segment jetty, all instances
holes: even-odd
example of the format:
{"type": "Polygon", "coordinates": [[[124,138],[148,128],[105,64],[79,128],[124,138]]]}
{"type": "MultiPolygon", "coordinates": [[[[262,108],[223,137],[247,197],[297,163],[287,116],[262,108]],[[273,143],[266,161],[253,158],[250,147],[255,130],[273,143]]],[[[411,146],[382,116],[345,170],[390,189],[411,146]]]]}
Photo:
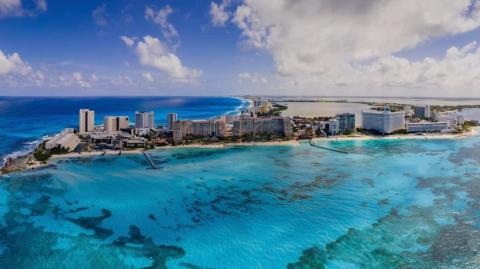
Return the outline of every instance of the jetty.
{"type": "Polygon", "coordinates": [[[316,143],[313,143],[312,139],[309,139],[309,142],[310,146],[326,150],[343,154],[349,154],[349,152],[341,150],[331,148],[327,147],[320,146],[315,144],[316,143]]]}
{"type": "Polygon", "coordinates": [[[150,165],[152,169],[157,169],[157,167],[153,162],[150,157],[149,157],[145,151],[143,151],[143,155],[144,155],[147,161],[150,165]]]}

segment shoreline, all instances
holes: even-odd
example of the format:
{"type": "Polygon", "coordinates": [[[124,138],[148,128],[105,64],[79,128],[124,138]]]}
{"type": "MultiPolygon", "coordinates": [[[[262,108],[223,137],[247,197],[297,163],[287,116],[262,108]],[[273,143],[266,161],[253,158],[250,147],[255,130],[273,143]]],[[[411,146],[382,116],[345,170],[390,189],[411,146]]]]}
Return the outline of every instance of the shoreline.
{"type": "Polygon", "coordinates": [[[470,130],[459,134],[449,134],[433,133],[420,135],[412,134],[405,134],[382,136],[369,135],[347,136],[338,136],[327,138],[323,137],[313,138],[312,141],[356,141],[379,140],[404,140],[421,139],[426,140],[433,139],[431,140],[438,139],[461,139],[471,137],[476,135],[480,132],[480,127],[474,127],[470,130]]]}
{"type": "MultiPolygon", "coordinates": [[[[116,150],[111,150],[84,152],[79,153],[73,152],[62,154],[56,154],[51,156],[49,160],[44,163],[37,161],[32,161],[32,156],[28,155],[17,159],[14,161],[25,161],[25,163],[32,162],[24,167],[18,167],[15,169],[6,169],[2,167],[0,175],[4,175],[15,172],[19,172],[44,168],[55,164],[55,161],[63,159],[106,156],[119,156],[133,154],[143,154],[144,152],[164,150],[169,150],[177,148],[186,148],[199,149],[203,148],[212,149],[225,149],[231,147],[244,147],[267,146],[300,146],[308,139],[298,140],[293,140],[277,141],[253,142],[221,143],[223,144],[201,144],[197,143],[191,144],[172,146],[171,145],[148,150],[142,149],[137,149],[120,151],[116,150]]],[[[323,142],[328,141],[360,141],[383,140],[402,140],[421,139],[425,140],[446,139],[462,139],[478,135],[480,131],[480,127],[473,127],[467,132],[459,134],[427,134],[423,135],[407,134],[384,136],[363,135],[351,136],[338,136],[326,138],[327,137],[312,138],[312,141],[319,141],[323,142]]]]}

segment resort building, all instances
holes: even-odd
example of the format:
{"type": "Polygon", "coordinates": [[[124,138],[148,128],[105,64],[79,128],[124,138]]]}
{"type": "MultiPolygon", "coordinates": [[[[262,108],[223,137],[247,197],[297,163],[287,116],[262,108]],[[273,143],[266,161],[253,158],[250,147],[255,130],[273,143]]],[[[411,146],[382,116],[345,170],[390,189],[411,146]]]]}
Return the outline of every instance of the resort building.
{"type": "Polygon", "coordinates": [[[172,123],[173,139],[174,143],[179,143],[189,136],[198,137],[211,137],[215,136],[217,137],[221,137],[225,136],[225,122],[221,120],[198,120],[194,121],[190,120],[183,121],[177,121],[172,123]]]}
{"type": "Polygon", "coordinates": [[[271,107],[271,105],[270,101],[266,100],[254,100],[253,103],[253,110],[255,110],[251,112],[256,113],[265,113],[269,111],[271,107]]]}
{"type": "Polygon", "coordinates": [[[347,133],[354,132],[356,123],[355,122],[355,114],[351,113],[341,113],[343,114],[338,114],[337,113],[336,118],[338,122],[338,132],[341,133],[347,133]]]}
{"type": "Polygon", "coordinates": [[[75,134],[73,129],[66,129],[60,133],[56,135],[51,139],[47,141],[45,145],[45,149],[50,150],[55,148],[62,149],[66,149],[70,151],[75,149],[81,141],[79,137],[75,134]]]}
{"type": "Polygon", "coordinates": [[[136,112],[135,115],[135,128],[142,129],[151,129],[155,127],[154,124],[154,112],[152,111],[148,112],[136,112]]]}
{"type": "Polygon", "coordinates": [[[426,121],[422,122],[414,122],[416,123],[410,122],[406,124],[406,128],[408,132],[443,132],[448,130],[449,126],[448,122],[433,122],[426,121]]]}
{"type": "Polygon", "coordinates": [[[449,124],[449,128],[453,129],[458,127],[459,125],[463,125],[465,121],[463,116],[458,114],[456,111],[447,111],[445,112],[438,112],[433,114],[433,117],[435,121],[442,122],[446,122],[449,124]]]}
{"type": "Polygon", "coordinates": [[[104,132],[109,133],[113,133],[121,131],[123,129],[125,129],[129,128],[129,118],[126,116],[105,116],[104,119],[104,132]]]}
{"type": "Polygon", "coordinates": [[[340,132],[340,125],[338,120],[334,118],[332,118],[324,123],[324,129],[327,133],[329,135],[338,135],[340,132]]]}
{"type": "Polygon", "coordinates": [[[177,121],[177,114],[175,113],[168,113],[167,116],[167,130],[171,131],[172,129],[173,123],[177,121]]]}
{"type": "Polygon", "coordinates": [[[384,134],[389,134],[394,132],[405,128],[405,111],[392,112],[388,107],[385,107],[384,111],[366,111],[362,112],[362,129],[374,131],[384,134]]]}
{"type": "Polygon", "coordinates": [[[79,133],[82,134],[88,133],[93,131],[94,129],[95,116],[95,112],[93,110],[85,109],[80,109],[79,112],[79,133]]]}
{"type": "Polygon", "coordinates": [[[431,116],[431,112],[429,104],[424,106],[415,106],[414,109],[414,115],[419,118],[430,118],[431,116]]]}
{"type": "Polygon", "coordinates": [[[254,135],[267,134],[278,135],[287,137],[291,137],[293,135],[293,131],[292,124],[290,119],[285,117],[271,117],[265,118],[247,117],[241,116],[238,120],[234,121],[233,126],[233,136],[254,135]]]}

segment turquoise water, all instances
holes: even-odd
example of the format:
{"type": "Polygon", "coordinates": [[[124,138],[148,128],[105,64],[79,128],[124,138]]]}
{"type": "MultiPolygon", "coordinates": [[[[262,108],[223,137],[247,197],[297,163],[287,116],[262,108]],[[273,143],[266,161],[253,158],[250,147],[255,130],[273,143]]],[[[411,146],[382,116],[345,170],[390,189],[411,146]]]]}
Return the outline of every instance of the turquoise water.
{"type": "Polygon", "coordinates": [[[103,116],[114,115],[127,115],[133,123],[135,111],[155,111],[155,124],[165,124],[167,113],[178,113],[179,119],[206,119],[226,114],[238,113],[241,109],[249,104],[247,100],[228,97],[160,97],[153,96],[147,97],[4,97],[0,97],[0,168],[3,164],[4,159],[25,154],[33,150],[41,141],[42,136],[55,134],[66,128],[78,128],[78,111],[82,108],[87,108],[95,110],[95,118],[96,124],[103,124],[103,116]]]}
{"type": "Polygon", "coordinates": [[[148,152],[160,169],[150,169],[142,155],[131,155],[60,160],[49,168],[4,176],[0,183],[0,254],[0,268],[480,268],[480,136],[454,140],[393,140],[318,142],[352,152],[347,155],[324,151],[305,144],[298,146],[233,147],[222,149],[198,149],[178,148],[148,152]]]}

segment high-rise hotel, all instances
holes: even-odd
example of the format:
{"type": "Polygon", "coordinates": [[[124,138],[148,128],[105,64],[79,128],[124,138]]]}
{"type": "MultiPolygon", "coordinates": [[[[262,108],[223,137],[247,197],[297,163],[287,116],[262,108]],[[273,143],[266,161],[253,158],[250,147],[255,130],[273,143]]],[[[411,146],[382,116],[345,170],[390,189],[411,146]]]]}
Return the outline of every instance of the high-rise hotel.
{"type": "Polygon", "coordinates": [[[79,114],[79,132],[80,134],[84,134],[90,132],[94,131],[95,113],[93,110],[85,109],[80,109],[79,114]]]}
{"type": "Polygon", "coordinates": [[[173,123],[177,122],[177,114],[175,113],[168,113],[167,116],[167,128],[170,132],[172,129],[173,123]]]}
{"type": "Polygon", "coordinates": [[[121,131],[123,129],[129,128],[129,120],[127,116],[108,116],[104,117],[104,131],[107,133],[113,133],[121,131]]]}
{"type": "Polygon", "coordinates": [[[135,128],[144,129],[150,129],[154,128],[154,112],[152,111],[148,112],[136,112],[135,115],[135,128]]]}

